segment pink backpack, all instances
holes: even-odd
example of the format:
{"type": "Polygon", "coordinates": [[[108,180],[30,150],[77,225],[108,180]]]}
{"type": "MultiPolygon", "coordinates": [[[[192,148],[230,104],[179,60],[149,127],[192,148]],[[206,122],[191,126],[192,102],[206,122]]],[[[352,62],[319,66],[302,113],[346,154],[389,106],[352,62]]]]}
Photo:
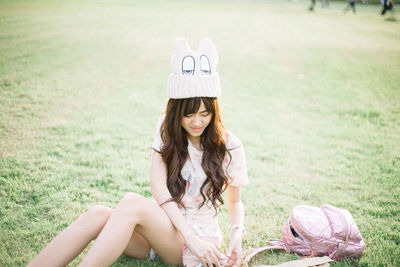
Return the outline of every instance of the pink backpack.
{"type": "Polygon", "coordinates": [[[364,242],[357,226],[352,216],[348,210],[340,209],[330,205],[324,205],[320,208],[304,205],[299,205],[294,208],[282,229],[282,239],[269,239],[268,242],[271,246],[255,249],[250,249],[246,251],[244,255],[247,255],[241,265],[246,267],[250,259],[260,252],[268,250],[283,250],[305,256],[327,256],[334,260],[340,260],[346,257],[356,258],[361,256],[365,248],[364,242]]]}

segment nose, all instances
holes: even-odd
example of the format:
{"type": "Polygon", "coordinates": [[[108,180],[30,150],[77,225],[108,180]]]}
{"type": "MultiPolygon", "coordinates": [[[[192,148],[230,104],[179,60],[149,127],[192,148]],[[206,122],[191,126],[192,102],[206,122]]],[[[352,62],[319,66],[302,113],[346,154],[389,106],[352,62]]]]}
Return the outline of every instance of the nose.
{"type": "Polygon", "coordinates": [[[194,120],[193,120],[192,124],[194,127],[198,127],[202,126],[202,121],[200,116],[199,115],[195,115],[197,116],[194,116],[194,120]]]}

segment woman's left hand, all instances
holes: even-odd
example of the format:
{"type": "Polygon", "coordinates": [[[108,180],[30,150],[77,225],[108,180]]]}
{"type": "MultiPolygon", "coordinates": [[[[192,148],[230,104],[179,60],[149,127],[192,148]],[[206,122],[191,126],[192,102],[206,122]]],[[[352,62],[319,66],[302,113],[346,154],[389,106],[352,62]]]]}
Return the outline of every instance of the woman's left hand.
{"type": "Polygon", "coordinates": [[[239,266],[242,256],[243,256],[241,242],[242,244],[242,235],[239,231],[235,231],[231,236],[231,241],[230,239],[229,247],[227,253],[228,260],[226,265],[239,266]]]}

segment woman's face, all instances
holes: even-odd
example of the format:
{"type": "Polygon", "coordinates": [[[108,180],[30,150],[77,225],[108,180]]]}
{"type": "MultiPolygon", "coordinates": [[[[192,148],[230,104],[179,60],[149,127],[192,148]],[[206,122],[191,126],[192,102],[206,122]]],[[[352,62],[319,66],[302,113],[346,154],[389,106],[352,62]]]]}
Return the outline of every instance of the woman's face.
{"type": "Polygon", "coordinates": [[[201,101],[200,107],[196,113],[188,114],[182,118],[182,126],[186,131],[191,139],[200,137],[203,132],[210,122],[212,117],[212,113],[210,111],[206,110],[204,103],[201,101]]]}

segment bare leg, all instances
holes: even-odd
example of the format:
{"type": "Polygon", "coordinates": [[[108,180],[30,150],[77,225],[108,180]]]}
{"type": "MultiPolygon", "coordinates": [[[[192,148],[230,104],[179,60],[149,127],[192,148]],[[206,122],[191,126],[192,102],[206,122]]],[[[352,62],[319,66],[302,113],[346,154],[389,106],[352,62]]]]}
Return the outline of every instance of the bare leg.
{"type": "Polygon", "coordinates": [[[124,254],[133,258],[141,259],[145,259],[150,256],[149,255],[150,251],[150,246],[146,240],[139,234],[135,231],[134,232],[126,248],[125,249],[124,254]]]}
{"type": "MultiPolygon", "coordinates": [[[[108,266],[115,262],[124,251],[129,255],[130,249],[129,242],[133,236],[134,230],[152,247],[165,262],[173,264],[182,264],[182,251],[184,242],[182,237],[172,224],[165,212],[156,204],[140,195],[133,193],[127,193],[119,203],[107,222],[97,239],[79,266],[108,266]]],[[[147,255],[149,247],[146,247],[145,255],[147,255]]]]}
{"type": "Polygon", "coordinates": [[[81,253],[90,241],[97,237],[107,221],[112,212],[113,209],[98,205],[91,208],[60,233],[26,266],[30,267],[39,266],[43,267],[50,266],[65,266],[81,253]]]}

